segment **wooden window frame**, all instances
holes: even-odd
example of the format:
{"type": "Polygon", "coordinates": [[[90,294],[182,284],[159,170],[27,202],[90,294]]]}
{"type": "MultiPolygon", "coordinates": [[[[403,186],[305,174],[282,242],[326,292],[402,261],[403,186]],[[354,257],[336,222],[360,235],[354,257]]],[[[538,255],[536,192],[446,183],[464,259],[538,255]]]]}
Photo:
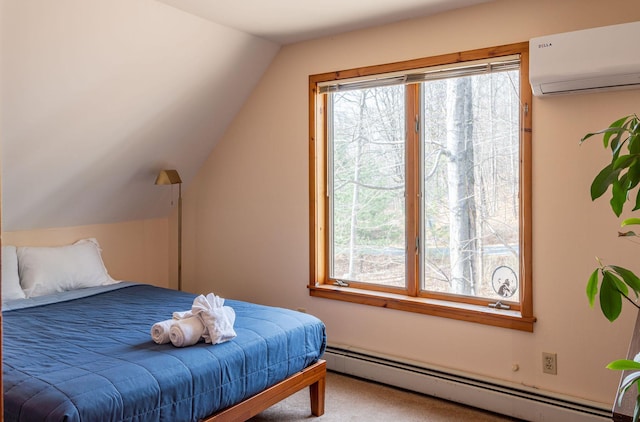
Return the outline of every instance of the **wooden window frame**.
{"type": "MultiPolygon", "coordinates": [[[[529,46],[527,42],[524,42],[387,64],[358,68],[309,76],[309,188],[310,246],[310,277],[308,287],[311,296],[443,317],[500,327],[532,332],[536,319],[533,315],[532,286],[531,149],[532,95],[528,77],[529,61],[529,46]],[[344,287],[336,285],[328,276],[328,200],[326,196],[327,174],[326,128],[328,123],[326,114],[327,96],[319,93],[318,83],[390,73],[506,56],[520,54],[520,99],[522,109],[520,127],[520,249],[520,297],[518,303],[507,310],[487,306],[487,300],[468,298],[464,300],[452,299],[452,295],[433,293],[426,295],[420,293],[415,271],[408,271],[408,292],[382,286],[369,286],[365,289],[359,287],[357,282],[344,287]]],[[[409,224],[417,224],[418,200],[408,198],[406,203],[409,224]]],[[[408,140],[408,148],[418,149],[418,135],[407,135],[416,138],[408,140]]],[[[408,258],[416,266],[419,258],[416,253],[408,258]]],[[[407,102],[419,102],[415,95],[407,95],[407,102]]],[[[414,151],[406,153],[408,157],[417,157],[414,151]]],[[[408,177],[407,184],[419,182],[408,177]]]]}

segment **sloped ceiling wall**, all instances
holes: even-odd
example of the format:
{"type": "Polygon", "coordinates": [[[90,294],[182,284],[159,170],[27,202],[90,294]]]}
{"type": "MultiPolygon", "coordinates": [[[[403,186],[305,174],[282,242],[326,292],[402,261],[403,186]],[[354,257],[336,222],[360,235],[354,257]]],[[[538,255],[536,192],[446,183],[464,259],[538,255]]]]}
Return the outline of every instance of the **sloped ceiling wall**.
{"type": "Polygon", "coordinates": [[[186,187],[248,96],[279,49],[279,45],[203,19],[154,0],[29,0],[2,0],[0,4],[0,132],[2,167],[2,228],[6,231],[150,219],[167,215],[176,192],[167,186],[153,186],[159,169],[173,168],[179,171],[186,187]]]}

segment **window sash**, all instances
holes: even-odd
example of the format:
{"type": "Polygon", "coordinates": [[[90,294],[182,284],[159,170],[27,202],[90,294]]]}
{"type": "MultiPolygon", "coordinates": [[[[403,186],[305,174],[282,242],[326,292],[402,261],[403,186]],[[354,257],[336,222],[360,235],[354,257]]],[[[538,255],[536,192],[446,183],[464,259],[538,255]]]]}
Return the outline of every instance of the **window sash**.
{"type": "MultiPolygon", "coordinates": [[[[478,294],[472,295],[440,291],[426,287],[425,271],[424,266],[427,260],[426,249],[429,244],[425,237],[426,233],[424,229],[424,213],[422,200],[416,206],[418,212],[413,222],[412,227],[420,228],[417,232],[405,229],[404,244],[404,257],[405,261],[409,259],[410,251],[408,245],[415,243],[418,251],[418,265],[414,266],[410,264],[404,266],[404,278],[405,284],[401,286],[391,286],[388,281],[379,281],[363,278],[363,274],[351,277],[347,275],[339,276],[336,270],[337,242],[334,236],[336,232],[336,222],[335,217],[337,213],[335,200],[337,193],[334,188],[336,173],[336,169],[333,161],[335,150],[334,142],[338,136],[333,130],[334,114],[334,93],[327,93],[328,98],[327,105],[328,127],[327,145],[328,167],[328,179],[329,223],[327,229],[329,240],[328,274],[331,279],[351,284],[357,283],[360,288],[368,289],[373,288],[392,291],[402,291],[406,292],[410,289],[417,291],[419,296],[428,297],[439,297],[462,302],[493,303],[499,300],[518,310],[520,306],[520,300],[519,296],[508,298],[489,297],[478,294]],[[413,286],[407,280],[419,280],[418,286],[413,286]],[[415,237],[415,242],[410,240],[415,237]],[[410,276],[411,271],[415,273],[410,276]]],[[[417,173],[420,183],[411,188],[405,185],[406,197],[414,197],[423,198],[429,193],[424,186],[423,151],[424,144],[422,132],[420,134],[418,153],[406,154],[415,156],[415,165],[408,166],[406,180],[411,173],[417,173]]],[[[420,97],[419,109],[404,110],[406,115],[420,115],[421,127],[425,125],[422,89],[422,84],[412,84],[406,86],[405,96],[410,92],[420,97]]],[[[502,67],[501,71],[513,70],[513,64],[508,69],[502,67]]],[[[367,86],[361,90],[377,88],[377,86],[367,86]]],[[[469,72],[466,76],[476,75],[481,73],[473,73],[469,72]]],[[[406,150],[409,139],[404,140],[406,150]]],[[[486,277],[482,282],[489,283],[486,277]]],[[[405,211],[408,204],[404,203],[405,211]]]]}
{"type": "MultiPolygon", "coordinates": [[[[356,101],[367,116],[354,122],[359,128],[354,133],[348,124],[347,131],[339,131],[341,125],[335,122],[334,109],[343,103],[334,93],[329,93],[327,103],[328,129],[327,133],[329,225],[327,229],[329,238],[329,263],[328,270],[330,277],[347,282],[358,282],[370,285],[388,286],[398,283],[401,276],[403,285],[397,289],[406,289],[406,231],[403,226],[402,235],[396,231],[395,239],[403,244],[391,242],[380,244],[382,231],[386,237],[393,232],[393,223],[404,222],[406,210],[404,195],[407,187],[393,179],[399,174],[405,180],[407,168],[404,164],[406,153],[404,144],[399,150],[384,142],[389,141],[387,126],[381,131],[376,131],[375,117],[383,118],[370,103],[370,86],[358,95],[347,95],[346,105],[356,101]],[[403,205],[395,210],[394,217],[377,222],[386,226],[383,230],[359,227],[355,221],[362,221],[359,206],[368,199],[374,201],[381,196],[390,198],[403,205]],[[375,257],[389,257],[390,271],[381,271],[384,264],[375,257]],[[390,248],[403,250],[402,257],[389,255],[390,248]],[[338,217],[342,217],[342,236],[338,239],[338,217]],[[362,244],[362,233],[355,228],[368,231],[367,242],[362,244]],[[346,158],[339,154],[338,149],[347,149],[346,158]],[[362,263],[367,264],[367,269],[357,269],[362,263]],[[395,170],[385,175],[384,168],[395,170]],[[372,143],[362,142],[362,137],[369,139],[372,143]],[[341,165],[334,162],[342,156],[341,165]],[[358,173],[357,180],[353,179],[354,171],[358,173]],[[374,173],[373,177],[367,177],[366,173],[374,173]],[[341,191],[343,201],[337,199],[341,191]],[[361,162],[353,164],[358,158],[362,158],[361,162]],[[349,171],[339,171],[343,166],[349,171]],[[357,156],[350,156],[354,149],[357,156]],[[358,197],[358,204],[351,203],[358,197]],[[339,192],[335,185],[341,188],[339,192]]],[[[405,126],[397,123],[406,116],[406,109],[392,100],[382,112],[391,119],[396,130],[390,138],[400,140],[405,144],[404,136],[405,126]]],[[[348,113],[348,109],[341,112],[348,113]]]]}
{"type": "MultiPolygon", "coordinates": [[[[513,268],[517,274],[516,282],[521,276],[519,261],[510,254],[503,254],[501,258],[483,252],[485,247],[494,247],[504,240],[497,236],[491,236],[479,229],[486,224],[481,211],[482,206],[478,207],[477,222],[472,224],[477,230],[472,239],[477,242],[477,247],[473,248],[470,260],[475,261],[474,272],[479,273],[465,281],[474,282],[470,285],[468,294],[462,293],[442,292],[442,284],[432,279],[427,279],[426,265],[429,260],[427,249],[434,246],[429,237],[425,226],[426,211],[423,207],[434,200],[431,196],[432,190],[426,186],[425,173],[425,151],[427,139],[426,129],[444,123],[440,121],[428,121],[424,102],[426,93],[421,92],[420,96],[421,100],[420,111],[422,131],[421,135],[419,156],[420,188],[419,197],[421,198],[419,219],[420,227],[419,233],[420,259],[419,277],[420,281],[420,295],[426,297],[446,297],[452,300],[459,300],[463,302],[474,301],[481,303],[494,303],[499,300],[515,309],[520,309],[520,288],[511,296],[506,295],[502,296],[496,291],[489,289],[492,280],[488,272],[506,264],[513,268]],[[501,265],[495,264],[497,260],[504,261],[501,265]],[[429,283],[433,283],[430,289],[429,283]]],[[[501,94],[494,92],[499,97],[490,97],[507,100],[506,96],[511,96],[511,100],[516,102],[511,104],[512,117],[508,111],[506,116],[491,112],[491,118],[506,121],[510,117],[518,121],[512,121],[517,131],[521,123],[522,119],[519,113],[519,106],[520,94],[518,90],[512,90],[512,82],[519,77],[519,71],[516,79],[504,74],[508,81],[501,94]]],[[[520,184],[518,167],[519,157],[518,153],[520,140],[512,135],[508,138],[510,143],[506,145],[515,146],[516,156],[512,152],[508,155],[510,163],[515,164],[515,174],[511,173],[514,178],[516,184],[509,201],[515,200],[517,204],[517,219],[514,225],[509,225],[513,230],[512,234],[518,235],[520,231],[520,226],[518,222],[520,218],[519,208],[521,204],[517,199],[520,191],[520,184]],[[514,140],[517,144],[513,144],[514,140]]],[[[478,145],[473,145],[474,157],[470,167],[472,172],[478,172],[476,168],[482,166],[480,154],[482,154],[482,147],[478,145]]],[[[519,61],[507,67],[501,68],[499,72],[512,72],[519,69],[519,61]]],[[[479,110],[482,98],[473,96],[473,104],[474,110],[479,110]]],[[[506,144],[498,145],[496,140],[491,140],[492,150],[505,146],[506,144]]],[[[436,160],[439,167],[445,166],[446,171],[446,164],[442,164],[446,159],[436,160]]],[[[474,196],[478,194],[478,183],[484,184],[481,179],[475,186],[474,196]]],[[[452,253],[449,244],[441,244],[443,248],[452,253]]],[[[477,76],[483,73],[470,73],[464,76],[477,76]]],[[[476,205],[487,205],[485,200],[481,200],[481,204],[476,201],[476,205]]],[[[490,119],[484,123],[491,125],[496,121],[490,119]]],[[[474,133],[474,140],[487,139],[482,137],[478,138],[474,133]]],[[[518,237],[517,250],[520,251],[520,242],[518,237]]],[[[448,275],[452,276],[452,270],[444,272],[448,275]]],[[[506,220],[496,220],[504,224],[506,220]]],[[[446,267],[450,263],[440,263],[446,267]]],[[[489,201],[495,200],[489,196],[489,201]]],[[[438,216],[437,210],[433,215],[438,216]]],[[[429,172],[435,169],[430,167],[429,172]]],[[[434,277],[434,272],[429,273],[434,277]]],[[[503,247],[509,247],[505,243],[503,247]]],[[[421,88],[425,88],[424,83],[421,88]]],[[[498,157],[502,154],[498,153],[498,157]]],[[[480,176],[476,173],[475,176],[480,176]]]]}
{"type": "Polygon", "coordinates": [[[405,72],[395,72],[385,73],[368,77],[358,77],[324,82],[318,84],[319,94],[388,86],[419,83],[420,82],[481,74],[507,70],[518,69],[520,65],[520,54],[491,59],[476,60],[462,63],[455,63],[437,66],[405,72]]]}

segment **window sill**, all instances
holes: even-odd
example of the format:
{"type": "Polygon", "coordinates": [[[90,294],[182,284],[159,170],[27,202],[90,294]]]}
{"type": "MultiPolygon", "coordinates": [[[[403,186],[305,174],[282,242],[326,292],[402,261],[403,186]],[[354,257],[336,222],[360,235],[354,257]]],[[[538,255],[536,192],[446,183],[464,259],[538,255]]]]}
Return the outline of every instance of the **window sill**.
{"type": "Polygon", "coordinates": [[[413,297],[396,294],[329,285],[309,286],[311,296],[381,307],[454,319],[511,329],[532,332],[536,317],[524,317],[519,311],[503,310],[475,305],[424,298],[413,297]]]}

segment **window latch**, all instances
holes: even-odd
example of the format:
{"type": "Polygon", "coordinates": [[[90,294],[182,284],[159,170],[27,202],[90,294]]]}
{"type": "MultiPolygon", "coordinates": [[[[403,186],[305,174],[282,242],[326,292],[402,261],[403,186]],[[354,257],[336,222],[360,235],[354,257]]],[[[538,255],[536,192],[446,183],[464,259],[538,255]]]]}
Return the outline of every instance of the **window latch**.
{"type": "Polygon", "coordinates": [[[338,279],[337,278],[333,284],[340,287],[348,287],[349,285],[348,283],[338,279]]]}
{"type": "Polygon", "coordinates": [[[509,310],[510,308],[510,306],[502,303],[499,299],[496,303],[490,303],[488,306],[495,309],[505,310],[509,310]]]}

